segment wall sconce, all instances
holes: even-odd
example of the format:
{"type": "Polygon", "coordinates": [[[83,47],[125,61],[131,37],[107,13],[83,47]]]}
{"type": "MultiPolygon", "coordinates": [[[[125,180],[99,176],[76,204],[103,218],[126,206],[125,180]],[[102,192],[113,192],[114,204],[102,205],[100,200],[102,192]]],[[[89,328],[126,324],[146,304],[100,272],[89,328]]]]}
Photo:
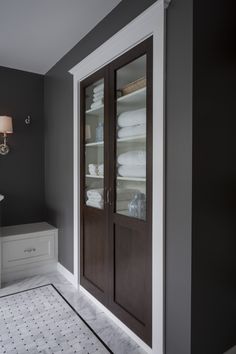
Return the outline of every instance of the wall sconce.
{"type": "Polygon", "coordinates": [[[4,134],[3,135],[3,142],[4,143],[0,144],[0,154],[3,155],[7,155],[10,150],[7,144],[7,134],[9,134],[13,133],[12,118],[8,116],[0,116],[0,133],[4,134]]]}

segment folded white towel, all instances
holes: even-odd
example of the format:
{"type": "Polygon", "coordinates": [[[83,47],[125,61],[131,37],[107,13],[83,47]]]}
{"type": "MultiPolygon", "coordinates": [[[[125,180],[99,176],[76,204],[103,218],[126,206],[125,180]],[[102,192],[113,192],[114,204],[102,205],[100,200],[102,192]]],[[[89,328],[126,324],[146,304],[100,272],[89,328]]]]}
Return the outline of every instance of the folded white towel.
{"type": "Polygon", "coordinates": [[[96,164],[89,164],[88,167],[89,174],[94,175],[98,175],[98,168],[96,164]]]}
{"type": "Polygon", "coordinates": [[[89,197],[87,200],[92,203],[98,203],[103,202],[103,198],[99,200],[98,198],[94,197],[89,197]]]}
{"type": "Polygon", "coordinates": [[[104,92],[102,91],[98,93],[93,95],[93,100],[94,102],[98,100],[103,98],[104,96],[104,92]]]}
{"type": "Polygon", "coordinates": [[[94,87],[93,92],[96,93],[97,93],[104,90],[104,83],[102,83],[94,87]]]}
{"type": "Polygon", "coordinates": [[[146,109],[144,108],[140,109],[131,111],[127,111],[120,114],[118,118],[118,124],[121,128],[126,127],[134,126],[136,125],[145,124],[146,122],[146,109]]]}
{"type": "Polygon", "coordinates": [[[137,125],[132,127],[128,127],[122,128],[118,130],[118,138],[132,137],[134,136],[145,135],[146,133],[146,125],[144,124],[140,125],[137,125]]]}
{"type": "Polygon", "coordinates": [[[92,169],[97,169],[97,164],[88,164],[88,167],[92,169]]]}
{"type": "Polygon", "coordinates": [[[146,163],[146,151],[142,150],[138,150],[136,151],[130,151],[122,154],[118,156],[118,163],[121,165],[126,165],[130,166],[137,165],[145,165],[146,163]]]}
{"type": "Polygon", "coordinates": [[[104,100],[102,99],[99,100],[91,104],[91,109],[97,108],[103,105],[104,100]]]}
{"type": "Polygon", "coordinates": [[[102,209],[104,205],[104,203],[102,202],[92,202],[89,200],[87,200],[86,203],[87,206],[90,206],[95,208],[102,209]]]}
{"type": "Polygon", "coordinates": [[[125,177],[134,177],[141,178],[146,177],[146,165],[142,165],[144,166],[121,166],[118,168],[118,172],[120,176],[125,177]]]}
{"type": "Polygon", "coordinates": [[[98,174],[101,176],[105,175],[104,174],[104,164],[100,164],[99,166],[98,164],[98,174]]]}
{"type": "Polygon", "coordinates": [[[98,202],[103,200],[103,188],[99,188],[97,189],[91,189],[87,191],[87,195],[88,199],[93,198],[93,199],[98,201],[98,202]]]}

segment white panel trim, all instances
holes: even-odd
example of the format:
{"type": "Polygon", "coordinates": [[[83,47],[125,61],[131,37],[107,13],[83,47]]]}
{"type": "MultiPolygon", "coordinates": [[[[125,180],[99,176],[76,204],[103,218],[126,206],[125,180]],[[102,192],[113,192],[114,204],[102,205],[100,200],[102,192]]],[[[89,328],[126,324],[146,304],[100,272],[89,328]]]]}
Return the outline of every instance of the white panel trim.
{"type": "Polygon", "coordinates": [[[147,354],[151,354],[152,353],[152,349],[144,342],[132,331],[121,321],[109,310],[100,302],[84,288],[80,285],[79,288],[79,290],[83,293],[100,309],[118,326],[143,349],[144,349],[147,354]]]}
{"type": "Polygon", "coordinates": [[[57,265],[57,271],[68,280],[71,284],[77,288],[78,288],[78,283],[76,278],[75,275],[65,268],[62,264],[58,262],[57,265]]]}
{"type": "Polygon", "coordinates": [[[159,0],[89,55],[69,71],[73,74],[74,96],[74,274],[78,283],[80,283],[79,274],[79,236],[80,222],[79,218],[80,212],[80,201],[79,190],[80,173],[79,169],[80,163],[79,145],[80,127],[78,116],[80,116],[80,87],[79,83],[84,79],[121,55],[147,38],[153,35],[153,60],[154,64],[153,71],[153,114],[153,182],[153,223],[152,227],[153,231],[152,283],[153,287],[152,299],[153,299],[152,309],[153,313],[153,337],[152,354],[164,354],[164,293],[164,105],[165,99],[164,95],[165,65],[165,8],[170,0],[159,0]]]}

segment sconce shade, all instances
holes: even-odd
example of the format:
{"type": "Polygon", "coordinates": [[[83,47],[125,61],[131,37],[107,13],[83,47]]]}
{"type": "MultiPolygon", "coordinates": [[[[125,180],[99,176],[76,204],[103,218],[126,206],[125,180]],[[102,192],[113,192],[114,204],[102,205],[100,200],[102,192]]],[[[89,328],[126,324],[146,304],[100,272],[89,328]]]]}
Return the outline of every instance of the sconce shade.
{"type": "Polygon", "coordinates": [[[0,133],[4,133],[8,134],[13,133],[13,131],[12,118],[8,116],[0,116],[0,133]]]}

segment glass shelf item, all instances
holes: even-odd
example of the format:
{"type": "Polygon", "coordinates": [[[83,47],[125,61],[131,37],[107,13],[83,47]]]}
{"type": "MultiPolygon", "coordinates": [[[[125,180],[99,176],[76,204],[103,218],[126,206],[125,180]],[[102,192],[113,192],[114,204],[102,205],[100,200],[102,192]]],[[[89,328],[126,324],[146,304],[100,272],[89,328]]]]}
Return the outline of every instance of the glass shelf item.
{"type": "Polygon", "coordinates": [[[146,219],[146,136],[146,81],[146,54],[127,65],[122,67],[116,71],[117,92],[122,96],[116,98],[117,127],[116,136],[116,160],[117,164],[116,183],[116,213],[143,220],[146,219]]]}
{"type": "Polygon", "coordinates": [[[88,86],[85,90],[85,160],[84,158],[85,164],[84,168],[85,174],[85,179],[84,202],[87,206],[99,209],[104,209],[104,131],[104,78],[88,86]]]}

